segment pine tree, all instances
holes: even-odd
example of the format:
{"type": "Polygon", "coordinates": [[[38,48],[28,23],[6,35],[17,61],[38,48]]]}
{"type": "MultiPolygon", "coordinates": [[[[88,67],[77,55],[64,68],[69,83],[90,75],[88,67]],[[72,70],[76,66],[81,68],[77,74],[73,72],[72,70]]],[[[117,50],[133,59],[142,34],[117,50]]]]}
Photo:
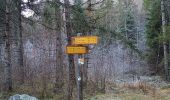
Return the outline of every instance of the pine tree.
{"type": "Polygon", "coordinates": [[[168,45],[169,40],[166,38],[170,37],[167,35],[168,31],[167,29],[168,21],[169,17],[168,19],[169,14],[167,13],[168,9],[167,4],[164,3],[168,1],[160,0],[145,0],[144,5],[148,15],[148,22],[146,26],[147,41],[149,48],[150,46],[150,51],[148,57],[149,62],[152,66],[156,66],[156,68],[152,68],[152,70],[156,69],[156,72],[160,72],[159,68],[160,69],[162,69],[161,67],[163,67],[164,65],[164,71],[161,72],[165,73],[165,76],[166,80],[170,80],[169,75],[169,67],[168,61],[169,57],[168,54],[169,54],[168,50],[169,44],[168,45]]]}

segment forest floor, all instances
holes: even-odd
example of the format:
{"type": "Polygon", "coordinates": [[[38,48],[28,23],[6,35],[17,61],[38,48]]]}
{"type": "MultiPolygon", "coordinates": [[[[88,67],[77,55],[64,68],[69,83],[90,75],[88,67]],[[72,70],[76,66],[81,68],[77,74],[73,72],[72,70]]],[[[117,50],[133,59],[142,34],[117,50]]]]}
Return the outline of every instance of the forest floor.
{"type": "MultiPolygon", "coordinates": [[[[127,78],[127,80],[114,80],[114,82],[107,82],[106,85],[105,89],[105,93],[98,92],[94,92],[94,86],[89,84],[88,83],[88,88],[84,89],[84,100],[170,100],[170,83],[168,82],[166,82],[158,76],[151,77],[147,76],[142,76],[140,80],[141,81],[129,81],[131,80],[127,78]]],[[[60,95],[60,94],[53,96],[46,98],[43,99],[38,96],[40,95],[34,95],[36,94],[32,95],[35,96],[39,98],[39,100],[66,100],[63,98],[67,97],[63,94],[60,95]]],[[[0,100],[7,100],[5,99],[1,99],[1,97],[3,97],[1,93],[0,94],[0,100]]],[[[74,97],[74,94],[73,100],[76,100],[76,93],[74,97]]],[[[30,93],[25,91],[24,93],[29,94],[27,93],[31,94],[31,91],[30,93]]],[[[20,92],[16,92],[12,94],[15,94],[20,92]]],[[[24,88],[25,90],[25,87],[24,88]]]]}
{"type": "Polygon", "coordinates": [[[88,99],[85,100],[170,100],[170,94],[169,96],[170,92],[170,89],[160,89],[162,90],[157,90],[157,91],[155,95],[151,94],[146,94],[142,92],[138,92],[129,90],[128,92],[128,90],[120,93],[113,93],[99,94],[88,99]]]}
{"type": "Polygon", "coordinates": [[[86,99],[84,100],[170,100],[170,85],[169,83],[164,81],[159,77],[155,76],[157,77],[146,77],[142,78],[144,79],[143,81],[133,82],[124,82],[123,84],[119,83],[117,86],[117,84],[113,84],[107,85],[105,94],[99,93],[98,94],[93,96],[86,99]]]}

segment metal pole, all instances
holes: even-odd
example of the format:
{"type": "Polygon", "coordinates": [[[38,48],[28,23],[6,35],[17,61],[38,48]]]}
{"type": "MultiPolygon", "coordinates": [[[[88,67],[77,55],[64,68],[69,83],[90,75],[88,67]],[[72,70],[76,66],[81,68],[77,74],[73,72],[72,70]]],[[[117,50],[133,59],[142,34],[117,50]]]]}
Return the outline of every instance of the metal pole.
{"type": "MultiPolygon", "coordinates": [[[[77,95],[77,100],[83,100],[83,94],[82,81],[82,70],[83,64],[82,64],[78,62],[77,71],[77,91],[78,97],[77,95]]],[[[78,59],[81,59],[82,57],[82,55],[78,55],[78,59]]]]}
{"type": "MultiPolygon", "coordinates": [[[[83,79],[82,74],[82,70],[83,64],[78,61],[77,61],[78,65],[77,63],[77,76],[76,81],[77,79],[77,100],[83,100],[83,92],[82,83],[83,79]]],[[[84,57],[83,56],[82,54],[78,54],[78,59],[76,60],[78,60],[84,57]]],[[[81,33],[77,33],[77,36],[81,36],[83,34],[81,33]]]]}

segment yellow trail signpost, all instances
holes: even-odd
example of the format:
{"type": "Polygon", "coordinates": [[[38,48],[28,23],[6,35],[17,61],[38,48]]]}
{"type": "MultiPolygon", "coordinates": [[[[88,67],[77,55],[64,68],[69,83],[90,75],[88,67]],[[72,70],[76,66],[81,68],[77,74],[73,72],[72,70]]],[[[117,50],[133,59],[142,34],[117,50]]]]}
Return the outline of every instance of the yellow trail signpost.
{"type": "Polygon", "coordinates": [[[69,54],[84,54],[88,53],[88,50],[86,46],[67,46],[66,49],[66,53],[69,54]]]}
{"type": "Polygon", "coordinates": [[[78,92],[77,100],[83,100],[83,86],[82,82],[83,82],[81,78],[83,77],[82,74],[81,70],[84,64],[85,60],[83,57],[83,54],[87,54],[88,52],[88,48],[87,46],[83,46],[81,45],[86,45],[97,44],[98,42],[98,37],[96,36],[74,36],[76,37],[71,37],[71,44],[70,46],[66,46],[66,53],[69,54],[79,54],[77,55],[78,59],[78,66],[76,68],[78,69],[76,69],[77,71],[76,72],[77,76],[76,74],[77,79],[76,77],[77,87],[77,94],[78,92]]]}
{"type": "Polygon", "coordinates": [[[83,45],[96,44],[98,43],[98,37],[96,36],[76,36],[71,38],[72,42],[72,45],[83,45]]]}

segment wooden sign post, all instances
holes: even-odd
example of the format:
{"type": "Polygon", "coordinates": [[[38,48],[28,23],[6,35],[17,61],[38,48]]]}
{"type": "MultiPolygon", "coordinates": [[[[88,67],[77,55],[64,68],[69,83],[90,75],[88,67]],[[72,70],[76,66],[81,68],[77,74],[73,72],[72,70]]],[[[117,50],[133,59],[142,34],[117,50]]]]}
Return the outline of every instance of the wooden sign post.
{"type": "Polygon", "coordinates": [[[77,60],[78,64],[76,68],[77,68],[76,76],[77,74],[76,78],[77,86],[77,94],[78,92],[77,100],[83,100],[83,88],[82,84],[83,86],[82,81],[83,81],[82,78],[83,78],[82,75],[82,70],[81,70],[83,66],[84,62],[83,54],[87,54],[88,53],[88,49],[87,46],[81,46],[84,45],[97,44],[98,42],[98,37],[96,36],[79,36],[81,35],[73,37],[71,39],[71,44],[73,45],[69,46],[66,46],[66,53],[69,54],[78,54],[78,62],[77,60]]]}
{"type": "MultiPolygon", "coordinates": [[[[83,74],[82,70],[83,66],[83,64],[78,61],[77,65],[78,63],[77,68],[77,73],[76,71],[77,75],[76,81],[77,79],[76,83],[77,81],[77,94],[78,92],[77,100],[83,100],[83,83],[82,85],[83,79],[83,75],[81,74],[83,74]]],[[[83,55],[82,54],[78,54],[78,60],[81,59],[83,59],[83,55]]]]}

